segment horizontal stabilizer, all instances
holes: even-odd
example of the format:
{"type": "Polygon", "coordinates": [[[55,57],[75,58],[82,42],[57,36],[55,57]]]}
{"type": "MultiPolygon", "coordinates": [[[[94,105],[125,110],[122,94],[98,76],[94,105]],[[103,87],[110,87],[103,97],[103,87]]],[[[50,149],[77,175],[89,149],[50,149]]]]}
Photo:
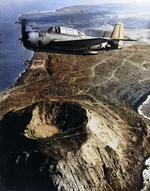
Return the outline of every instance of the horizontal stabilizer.
{"type": "Polygon", "coordinates": [[[113,41],[136,41],[138,40],[130,39],[110,39],[113,41]]]}

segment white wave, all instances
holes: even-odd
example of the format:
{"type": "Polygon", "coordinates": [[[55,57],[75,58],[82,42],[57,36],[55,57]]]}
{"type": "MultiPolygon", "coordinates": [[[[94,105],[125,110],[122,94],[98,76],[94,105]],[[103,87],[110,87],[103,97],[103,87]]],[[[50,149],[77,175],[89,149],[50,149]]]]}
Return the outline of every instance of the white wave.
{"type": "Polygon", "coordinates": [[[24,71],[19,74],[19,78],[16,78],[15,81],[16,81],[21,77],[24,72],[25,74],[25,72],[27,68],[24,70],[24,71]]]}
{"type": "Polygon", "coordinates": [[[150,120],[150,116],[145,115],[143,111],[144,107],[144,106],[149,105],[150,105],[150,94],[144,103],[143,101],[143,103],[140,107],[139,105],[138,112],[139,114],[150,120]]]}
{"type": "Polygon", "coordinates": [[[148,191],[150,188],[150,158],[148,158],[145,162],[145,166],[147,167],[143,170],[142,174],[144,182],[143,183],[143,189],[140,191],[148,191]]]}

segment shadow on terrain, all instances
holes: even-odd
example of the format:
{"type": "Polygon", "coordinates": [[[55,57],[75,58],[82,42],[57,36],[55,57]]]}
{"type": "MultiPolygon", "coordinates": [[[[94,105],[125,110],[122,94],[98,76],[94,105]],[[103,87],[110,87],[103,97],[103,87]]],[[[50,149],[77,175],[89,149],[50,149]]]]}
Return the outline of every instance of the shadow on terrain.
{"type": "Polygon", "coordinates": [[[0,123],[0,171],[1,173],[0,178],[2,179],[3,185],[0,185],[0,188],[4,190],[17,191],[49,191],[47,190],[55,191],[56,189],[53,184],[51,177],[50,170],[50,166],[53,165],[55,166],[57,163],[55,159],[59,160],[61,157],[65,157],[66,152],[74,150],[79,149],[81,145],[85,140],[87,136],[85,129],[87,123],[87,119],[85,110],[78,106],[74,104],[66,103],[60,103],[40,102],[31,106],[16,112],[11,111],[5,115],[3,119],[0,123]],[[52,123],[54,125],[61,129],[62,133],[43,139],[29,139],[24,136],[24,131],[26,127],[30,122],[33,116],[33,111],[38,104],[39,109],[39,116],[45,114],[45,118],[48,118],[52,123]],[[47,156],[40,151],[46,151],[47,156]],[[63,153],[60,151],[63,150],[63,153]]]}

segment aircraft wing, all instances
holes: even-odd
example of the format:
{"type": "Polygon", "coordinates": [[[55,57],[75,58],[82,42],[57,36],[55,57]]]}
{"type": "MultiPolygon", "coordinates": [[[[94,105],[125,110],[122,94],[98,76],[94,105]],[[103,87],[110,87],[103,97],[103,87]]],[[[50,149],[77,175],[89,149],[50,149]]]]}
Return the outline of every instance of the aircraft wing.
{"type": "Polygon", "coordinates": [[[52,45],[57,46],[69,47],[76,48],[85,48],[89,47],[103,43],[111,41],[109,40],[111,39],[99,38],[89,38],[87,39],[79,39],[73,40],[61,41],[55,40],[51,42],[52,45]]]}
{"type": "Polygon", "coordinates": [[[102,43],[117,41],[134,41],[136,40],[128,39],[115,39],[101,38],[97,37],[99,38],[94,38],[95,37],[91,38],[83,39],[69,40],[65,41],[55,40],[50,42],[52,46],[59,47],[66,47],[82,49],[83,48],[87,48],[93,46],[98,45],[102,43]]]}

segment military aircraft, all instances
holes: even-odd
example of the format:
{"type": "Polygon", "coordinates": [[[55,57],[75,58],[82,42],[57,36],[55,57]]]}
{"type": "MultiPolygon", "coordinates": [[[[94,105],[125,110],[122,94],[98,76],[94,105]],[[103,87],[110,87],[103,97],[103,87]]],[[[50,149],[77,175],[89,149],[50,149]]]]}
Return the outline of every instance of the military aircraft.
{"type": "Polygon", "coordinates": [[[69,54],[90,55],[94,55],[98,54],[98,51],[105,50],[121,49],[124,43],[124,41],[135,41],[131,39],[125,39],[124,36],[124,27],[123,23],[119,22],[116,24],[110,38],[98,37],[94,37],[88,36],[84,33],[72,28],[62,27],[58,27],[52,26],[46,30],[32,31],[26,31],[26,21],[21,21],[22,27],[22,36],[20,39],[23,43],[24,47],[30,50],[42,52],[46,52],[61,53],[69,54]]]}

